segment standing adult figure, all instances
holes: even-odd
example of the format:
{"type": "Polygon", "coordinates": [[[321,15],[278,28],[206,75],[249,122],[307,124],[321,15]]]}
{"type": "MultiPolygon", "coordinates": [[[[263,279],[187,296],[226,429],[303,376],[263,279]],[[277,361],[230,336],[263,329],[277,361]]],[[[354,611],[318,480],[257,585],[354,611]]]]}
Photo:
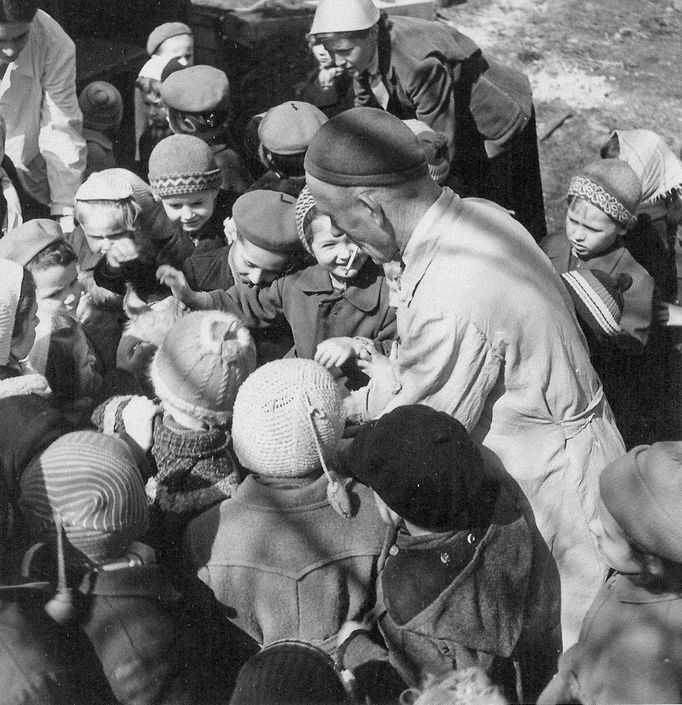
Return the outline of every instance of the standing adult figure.
{"type": "Polygon", "coordinates": [[[354,77],[355,106],[382,108],[402,119],[418,119],[447,137],[451,160],[448,185],[461,195],[486,197],[512,211],[539,243],[546,231],[533,102],[529,81],[525,75],[484,55],[473,40],[447,24],[410,17],[393,16],[389,19],[369,0],[320,0],[310,31],[310,41],[324,46],[336,63],[354,77]]]}
{"type": "Polygon", "coordinates": [[[73,230],[73,206],[75,193],[82,181],[86,160],[86,147],[82,132],[82,115],[77,101],[75,81],[76,73],[74,43],[55,20],[37,7],[37,0],[0,0],[0,114],[5,119],[7,131],[5,151],[16,169],[23,190],[22,207],[24,219],[53,216],[67,233],[73,230]]]}
{"type": "Polygon", "coordinates": [[[562,632],[565,648],[576,641],[583,616],[606,575],[606,565],[595,542],[602,529],[595,509],[601,468],[624,453],[624,447],[563,284],[528,232],[498,205],[479,199],[463,199],[448,188],[442,188],[429,177],[423,153],[411,131],[392,115],[372,108],[355,108],[338,115],[322,126],[310,145],[305,162],[308,185],[319,212],[326,215],[375,261],[402,269],[393,284],[398,329],[397,382],[383,383],[384,376],[376,376],[368,388],[351,396],[367,421],[402,405],[422,403],[452,415],[464,425],[475,441],[492,451],[528,497],[539,529],[559,568],[562,592],[562,632]]]}

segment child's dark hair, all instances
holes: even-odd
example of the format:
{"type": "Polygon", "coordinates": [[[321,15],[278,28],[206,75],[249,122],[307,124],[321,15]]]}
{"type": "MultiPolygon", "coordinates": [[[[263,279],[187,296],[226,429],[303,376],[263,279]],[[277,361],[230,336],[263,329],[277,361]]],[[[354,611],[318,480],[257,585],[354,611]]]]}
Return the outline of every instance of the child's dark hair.
{"type": "Polygon", "coordinates": [[[602,159],[620,159],[620,148],[618,135],[614,132],[607,142],[601,147],[600,154],[602,159]]]}
{"type": "Polygon", "coordinates": [[[22,335],[25,329],[32,308],[36,300],[36,286],[32,275],[28,269],[24,268],[20,291],[12,334],[12,339],[22,335]]]}
{"type": "Polygon", "coordinates": [[[187,134],[196,136],[200,138],[207,133],[215,134],[228,126],[229,119],[229,110],[225,109],[206,112],[195,113],[179,111],[167,105],[168,118],[170,126],[175,134],[187,134]]]}
{"type": "Polygon", "coordinates": [[[38,4],[37,0],[0,0],[0,23],[27,22],[31,22],[34,18],[38,8],[38,4]]]}
{"type": "Polygon", "coordinates": [[[135,82],[135,86],[144,94],[152,94],[156,98],[161,99],[161,94],[160,89],[161,83],[159,80],[145,76],[138,76],[135,82]]]}
{"type": "Polygon", "coordinates": [[[64,240],[58,240],[51,243],[37,254],[26,264],[26,268],[31,272],[45,270],[54,266],[66,266],[77,260],[77,254],[71,245],[64,240]]]}
{"type": "Polygon", "coordinates": [[[306,152],[284,155],[272,152],[263,146],[261,151],[263,160],[265,164],[282,178],[291,177],[300,177],[305,175],[304,161],[306,152]]]}

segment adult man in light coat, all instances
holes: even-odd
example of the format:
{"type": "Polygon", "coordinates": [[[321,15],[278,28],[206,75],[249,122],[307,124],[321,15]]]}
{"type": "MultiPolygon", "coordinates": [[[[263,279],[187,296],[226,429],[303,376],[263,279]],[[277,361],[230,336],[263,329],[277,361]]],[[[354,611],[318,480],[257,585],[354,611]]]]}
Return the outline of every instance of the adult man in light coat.
{"type": "Polygon", "coordinates": [[[599,473],[605,465],[625,452],[599,379],[591,365],[586,344],[563,284],[528,232],[498,205],[479,199],[464,199],[430,179],[417,139],[397,118],[374,108],[356,108],[332,118],[315,135],[305,159],[307,182],[318,208],[374,260],[400,270],[393,284],[400,344],[396,366],[397,384],[383,382],[383,374],[351,399],[365,421],[401,405],[423,403],[457,417],[477,441],[493,453],[528,496],[538,526],[556,561],[561,579],[563,647],[576,642],[582,618],[606,574],[606,565],[597,548],[596,537],[603,531],[596,513],[599,473]]]}

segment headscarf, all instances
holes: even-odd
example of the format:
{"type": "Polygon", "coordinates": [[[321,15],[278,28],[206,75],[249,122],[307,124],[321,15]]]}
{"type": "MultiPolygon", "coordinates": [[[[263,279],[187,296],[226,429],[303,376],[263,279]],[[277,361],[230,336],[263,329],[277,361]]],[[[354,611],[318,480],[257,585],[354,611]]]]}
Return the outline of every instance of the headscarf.
{"type": "Polygon", "coordinates": [[[627,162],[640,178],[642,189],[642,206],[661,200],[675,190],[682,194],[682,164],[662,138],[653,131],[644,129],[620,130],[615,132],[619,142],[620,150],[620,158],[627,162]]]}
{"type": "Polygon", "coordinates": [[[12,338],[23,278],[23,267],[15,262],[0,257],[0,366],[5,366],[9,364],[12,338]]]}

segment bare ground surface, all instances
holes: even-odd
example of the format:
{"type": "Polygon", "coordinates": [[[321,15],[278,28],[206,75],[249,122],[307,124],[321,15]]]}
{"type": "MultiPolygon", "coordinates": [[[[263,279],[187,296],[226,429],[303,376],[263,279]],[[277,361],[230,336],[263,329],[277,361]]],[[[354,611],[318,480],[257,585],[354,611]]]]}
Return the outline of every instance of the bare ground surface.
{"type": "Polygon", "coordinates": [[[679,154],[682,135],[682,0],[468,0],[463,4],[439,10],[440,16],[477,41],[490,55],[507,61],[528,75],[533,85],[540,137],[569,112],[570,117],[546,139],[540,142],[540,157],[549,232],[563,228],[564,198],[570,177],[580,165],[599,157],[599,148],[615,128],[648,128],[660,133],[679,154]]]}

